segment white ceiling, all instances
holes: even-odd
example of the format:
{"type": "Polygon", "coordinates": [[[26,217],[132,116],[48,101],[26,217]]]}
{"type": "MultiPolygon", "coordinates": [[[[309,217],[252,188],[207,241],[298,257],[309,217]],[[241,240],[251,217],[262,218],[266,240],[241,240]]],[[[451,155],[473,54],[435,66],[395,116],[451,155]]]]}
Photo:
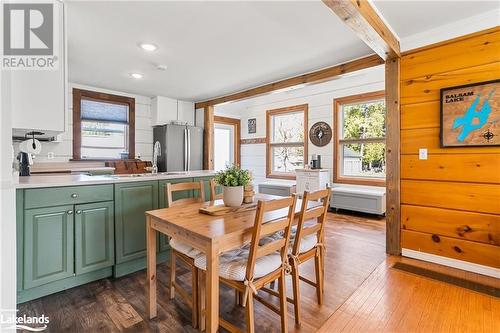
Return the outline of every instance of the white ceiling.
{"type": "MultiPolygon", "coordinates": [[[[404,0],[372,0],[378,10],[393,29],[398,36],[402,39],[411,35],[428,30],[473,16],[494,10],[498,10],[500,6],[500,1],[496,0],[485,1],[477,0],[462,1],[436,0],[431,1],[427,0],[412,1],[404,0]]],[[[500,23],[499,17],[496,24],[500,23]]]]}
{"type": "Polygon", "coordinates": [[[69,78],[72,82],[150,96],[162,95],[184,100],[199,101],[237,91],[344,62],[374,53],[320,1],[286,2],[144,2],[67,2],[68,15],[69,78]],[[138,42],[150,42],[158,45],[159,49],[153,53],[146,53],[137,47],[138,42]],[[128,77],[128,72],[139,72],[145,74],[143,79],[135,80],[128,77]],[[168,66],[167,71],[158,71],[153,64],[164,64],[168,66]]]}
{"type": "MultiPolygon", "coordinates": [[[[161,95],[183,100],[200,101],[253,87],[369,55],[374,53],[320,1],[221,1],[192,2],[188,1],[67,1],[68,16],[69,78],[71,82],[148,96],[161,95]],[[159,49],[153,53],[145,53],[136,45],[140,42],[149,42],[158,45],[159,49]],[[127,76],[131,71],[145,74],[143,79],[135,80],[127,76]],[[155,67],[158,63],[168,65],[167,71],[159,71],[155,67]]],[[[410,36],[489,11],[499,6],[500,1],[406,1],[374,0],[376,7],[403,42],[410,36]]],[[[423,42],[437,42],[428,36],[423,42]]]]}

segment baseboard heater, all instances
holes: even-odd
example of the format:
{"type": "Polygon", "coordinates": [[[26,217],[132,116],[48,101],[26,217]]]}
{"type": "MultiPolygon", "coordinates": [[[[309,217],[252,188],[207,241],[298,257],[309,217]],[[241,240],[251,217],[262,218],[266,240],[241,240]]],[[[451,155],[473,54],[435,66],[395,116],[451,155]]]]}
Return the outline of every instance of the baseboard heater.
{"type": "Polygon", "coordinates": [[[332,194],[330,202],[330,207],[334,209],[343,209],[380,215],[386,214],[386,192],[384,187],[352,185],[334,185],[332,188],[332,194]]]}

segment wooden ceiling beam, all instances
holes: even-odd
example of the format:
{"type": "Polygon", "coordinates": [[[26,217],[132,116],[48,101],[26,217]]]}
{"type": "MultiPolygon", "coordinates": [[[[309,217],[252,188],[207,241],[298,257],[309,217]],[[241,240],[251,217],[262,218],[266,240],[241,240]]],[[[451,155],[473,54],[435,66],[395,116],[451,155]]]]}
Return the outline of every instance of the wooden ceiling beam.
{"type": "Polygon", "coordinates": [[[376,53],[385,60],[392,58],[396,58],[400,57],[400,46],[398,38],[392,32],[377,13],[368,0],[323,0],[323,3],[327,6],[347,25],[376,53]]]}
{"type": "Polygon", "coordinates": [[[363,69],[379,65],[384,64],[384,60],[376,54],[369,56],[313,72],[290,78],[279,81],[254,88],[224,96],[201,102],[195,103],[195,108],[199,109],[227,102],[240,100],[265,94],[278,90],[284,89],[300,85],[306,85],[323,82],[332,79],[337,76],[363,69]]]}

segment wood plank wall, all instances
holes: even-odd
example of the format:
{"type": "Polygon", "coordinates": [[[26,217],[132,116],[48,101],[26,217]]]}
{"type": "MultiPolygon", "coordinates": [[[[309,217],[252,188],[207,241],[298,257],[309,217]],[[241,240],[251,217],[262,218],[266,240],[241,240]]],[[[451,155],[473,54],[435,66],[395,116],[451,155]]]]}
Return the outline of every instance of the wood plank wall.
{"type": "Polygon", "coordinates": [[[500,268],[500,147],[462,148],[440,148],[440,125],[439,90],[443,88],[496,79],[500,78],[500,27],[484,31],[403,54],[401,61],[401,236],[402,248],[415,250],[483,265],[500,268]],[[418,148],[428,148],[428,160],[418,160],[418,148]]]}

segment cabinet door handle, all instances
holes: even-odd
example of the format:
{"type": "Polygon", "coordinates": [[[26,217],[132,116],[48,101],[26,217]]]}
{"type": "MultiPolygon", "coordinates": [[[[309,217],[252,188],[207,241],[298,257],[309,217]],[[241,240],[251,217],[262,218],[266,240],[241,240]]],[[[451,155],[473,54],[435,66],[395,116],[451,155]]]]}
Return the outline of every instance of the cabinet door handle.
{"type": "Polygon", "coordinates": [[[72,195],[71,193],[71,198],[77,198],[78,196],[78,194],[74,193],[72,195]]]}
{"type": "Polygon", "coordinates": [[[80,210],[78,210],[77,209],[76,214],[80,214],[83,212],[80,210]]]}
{"type": "Polygon", "coordinates": [[[67,213],[69,215],[73,214],[73,211],[72,210],[68,210],[67,213]]]}

